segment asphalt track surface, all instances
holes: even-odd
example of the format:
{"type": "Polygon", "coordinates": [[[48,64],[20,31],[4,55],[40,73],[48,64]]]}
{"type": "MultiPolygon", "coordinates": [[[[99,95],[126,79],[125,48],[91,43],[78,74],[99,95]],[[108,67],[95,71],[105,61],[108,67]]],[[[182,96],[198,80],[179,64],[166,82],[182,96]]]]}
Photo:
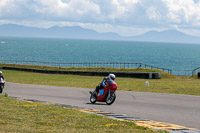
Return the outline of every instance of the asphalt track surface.
{"type": "Polygon", "coordinates": [[[103,103],[90,104],[89,98],[90,96],[89,92],[91,89],[84,88],[64,87],[47,86],[39,85],[22,84],[14,83],[6,83],[4,93],[8,93],[9,96],[20,97],[20,98],[40,100],[55,103],[78,106],[83,107],[90,109],[95,109],[107,112],[110,112],[118,114],[126,114],[130,116],[148,119],[163,122],[194,128],[200,129],[200,96],[184,95],[169,94],[155,93],[137,92],[125,91],[117,91],[116,93],[117,97],[115,102],[111,105],[107,105],[103,103]]]}

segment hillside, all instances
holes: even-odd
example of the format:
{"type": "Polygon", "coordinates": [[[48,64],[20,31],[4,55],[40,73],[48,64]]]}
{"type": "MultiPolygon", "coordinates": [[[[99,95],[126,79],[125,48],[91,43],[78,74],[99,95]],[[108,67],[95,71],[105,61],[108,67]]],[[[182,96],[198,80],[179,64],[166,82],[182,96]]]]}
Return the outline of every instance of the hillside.
{"type": "Polygon", "coordinates": [[[94,30],[88,29],[83,28],[78,26],[68,26],[62,27],[56,26],[48,28],[40,28],[30,27],[12,24],[7,24],[3,25],[0,25],[0,36],[3,37],[43,37],[62,38],[83,39],[92,39],[113,40],[122,40],[137,41],[141,41],[162,42],[166,42],[187,43],[199,43],[200,45],[200,37],[188,35],[182,32],[178,31],[174,29],[158,32],[159,31],[150,31],[148,32],[138,36],[122,37],[118,34],[113,32],[100,33],[94,30]]]}

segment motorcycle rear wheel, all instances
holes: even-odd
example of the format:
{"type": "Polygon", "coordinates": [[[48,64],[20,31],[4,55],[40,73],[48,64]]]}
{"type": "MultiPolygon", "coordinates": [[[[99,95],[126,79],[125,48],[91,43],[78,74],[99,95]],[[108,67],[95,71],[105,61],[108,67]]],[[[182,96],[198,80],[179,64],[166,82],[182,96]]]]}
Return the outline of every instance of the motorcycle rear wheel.
{"type": "Polygon", "coordinates": [[[0,93],[4,92],[3,91],[3,87],[0,83],[0,93]]]}
{"type": "Polygon", "coordinates": [[[110,96],[107,96],[106,99],[106,104],[109,105],[113,104],[116,98],[116,94],[113,92],[111,92],[110,96]]]}
{"type": "Polygon", "coordinates": [[[97,100],[96,95],[95,97],[92,93],[90,97],[90,102],[93,104],[95,104],[97,100]]]}

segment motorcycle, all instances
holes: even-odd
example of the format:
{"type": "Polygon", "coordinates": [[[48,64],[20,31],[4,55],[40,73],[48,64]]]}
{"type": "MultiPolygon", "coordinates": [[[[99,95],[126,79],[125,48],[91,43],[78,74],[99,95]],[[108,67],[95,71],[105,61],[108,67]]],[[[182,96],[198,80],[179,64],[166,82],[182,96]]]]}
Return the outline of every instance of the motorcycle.
{"type": "Polygon", "coordinates": [[[0,93],[2,93],[4,88],[5,80],[2,78],[0,78],[0,93]]]}
{"type": "Polygon", "coordinates": [[[94,104],[97,102],[106,102],[107,105],[109,105],[113,104],[116,98],[116,94],[115,93],[117,89],[117,84],[113,81],[109,82],[111,83],[107,83],[106,87],[101,89],[100,89],[98,93],[94,92],[92,92],[90,91],[91,96],[90,97],[90,101],[93,105],[94,104]]]}

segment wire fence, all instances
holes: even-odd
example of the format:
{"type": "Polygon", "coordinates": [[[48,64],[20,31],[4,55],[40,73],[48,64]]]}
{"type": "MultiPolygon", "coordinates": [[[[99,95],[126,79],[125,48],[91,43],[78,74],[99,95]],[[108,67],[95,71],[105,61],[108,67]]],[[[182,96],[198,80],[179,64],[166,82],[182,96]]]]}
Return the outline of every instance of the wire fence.
{"type": "Polygon", "coordinates": [[[47,66],[64,67],[68,67],[66,68],[73,67],[84,68],[91,67],[95,67],[112,68],[143,68],[156,69],[161,70],[168,73],[179,76],[185,76],[194,75],[199,72],[200,67],[193,70],[175,70],[163,68],[157,67],[151,65],[140,63],[131,63],[113,62],[109,62],[105,63],[99,62],[92,62],[94,63],[89,62],[69,63],[52,62],[34,61],[15,60],[14,60],[0,60],[0,64],[11,64],[28,65],[32,65],[47,66]]]}
{"type": "Polygon", "coordinates": [[[198,73],[199,71],[200,73],[200,67],[193,69],[192,72],[192,76],[198,73]]]}
{"type": "Polygon", "coordinates": [[[191,76],[192,75],[193,77],[192,71],[194,70],[172,70],[172,73],[171,74],[178,76],[191,76]]]}

